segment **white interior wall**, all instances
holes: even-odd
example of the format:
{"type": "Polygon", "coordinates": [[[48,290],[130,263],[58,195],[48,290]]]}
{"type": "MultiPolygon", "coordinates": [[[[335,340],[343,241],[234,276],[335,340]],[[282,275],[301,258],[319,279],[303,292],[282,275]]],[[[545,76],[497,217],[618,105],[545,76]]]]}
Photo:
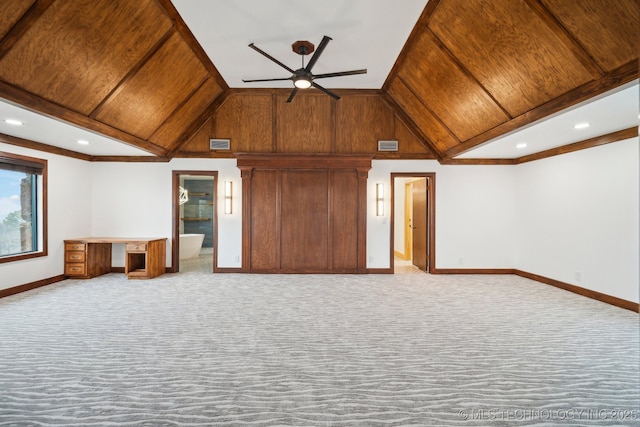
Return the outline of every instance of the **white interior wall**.
{"type": "MultiPolygon", "coordinates": [[[[167,249],[167,266],[171,266],[172,211],[172,171],[218,171],[217,191],[218,195],[218,267],[237,268],[241,266],[241,244],[242,240],[241,213],[241,178],[235,159],[175,159],[168,163],[96,163],[92,170],[94,182],[92,204],[94,208],[92,234],[96,236],[135,237],[164,237],[168,238],[167,249]],[[224,180],[233,180],[233,213],[225,216],[221,200],[224,194],[224,180]]],[[[120,245],[114,245],[113,266],[124,266],[124,248],[120,245]]]]}
{"type": "MultiPolygon", "coordinates": [[[[367,240],[367,268],[390,268],[389,258],[390,226],[387,216],[375,217],[375,184],[382,181],[389,189],[391,173],[412,172],[436,172],[436,268],[513,268],[515,244],[515,196],[516,191],[514,166],[444,166],[433,160],[374,160],[369,174],[367,240]]],[[[390,198],[387,196],[385,212],[390,212],[390,198]]]]}
{"type": "Polygon", "coordinates": [[[516,243],[515,201],[516,197],[515,167],[504,165],[482,166],[441,166],[436,176],[436,268],[464,268],[495,269],[513,268],[516,243]]]}
{"type": "MultiPolygon", "coordinates": [[[[217,212],[217,229],[218,243],[217,264],[219,268],[240,268],[242,264],[242,183],[240,171],[236,165],[236,159],[187,159],[180,158],[171,160],[167,166],[170,182],[171,170],[199,170],[218,171],[217,194],[218,199],[217,212]],[[224,185],[227,180],[232,181],[232,214],[224,214],[224,185]]],[[[171,188],[169,183],[167,188],[171,188]]]]}
{"type": "MultiPolygon", "coordinates": [[[[128,163],[98,162],[92,167],[93,187],[91,202],[94,208],[91,235],[96,236],[123,237],[167,238],[167,266],[171,263],[172,208],[171,173],[166,164],[158,163],[128,163]]],[[[122,267],[125,265],[123,244],[113,244],[112,266],[122,267]]]]}
{"type": "Polygon", "coordinates": [[[63,274],[64,258],[64,239],[89,235],[91,234],[92,211],[91,194],[92,189],[91,174],[91,163],[67,157],[0,143],[0,151],[47,160],[48,176],[48,255],[41,257],[0,264],[0,290],[33,282],[63,274]]]}
{"type": "Polygon", "coordinates": [[[638,137],[632,139],[523,164],[517,167],[518,196],[517,201],[517,219],[518,241],[515,264],[518,269],[638,303],[639,265],[639,162],[638,137]]]}
{"type": "MultiPolygon", "coordinates": [[[[375,216],[375,184],[382,181],[389,190],[391,172],[436,172],[436,264],[437,268],[516,268],[632,301],[638,301],[638,138],[516,166],[444,166],[433,160],[373,161],[368,182],[367,229],[367,268],[390,268],[390,191],[386,192],[384,217],[375,216]]],[[[234,181],[233,215],[218,211],[218,266],[224,268],[240,268],[242,260],[241,176],[234,159],[175,159],[168,163],[91,163],[0,143],[0,150],[49,160],[49,257],[0,264],[0,290],[63,274],[63,240],[74,237],[106,235],[120,237],[171,237],[172,227],[171,202],[171,170],[218,170],[218,198],[223,194],[224,180],[234,181]]],[[[124,256],[116,254],[113,265],[124,265],[124,256]]],[[[167,265],[171,263],[169,243],[167,265]]]]}

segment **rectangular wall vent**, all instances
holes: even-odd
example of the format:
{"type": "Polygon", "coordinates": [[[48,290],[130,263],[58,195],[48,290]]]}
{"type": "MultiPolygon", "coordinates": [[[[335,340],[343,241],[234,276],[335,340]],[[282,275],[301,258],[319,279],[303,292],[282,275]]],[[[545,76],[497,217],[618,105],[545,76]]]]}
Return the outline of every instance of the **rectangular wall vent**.
{"type": "Polygon", "coordinates": [[[213,150],[230,150],[230,140],[228,139],[210,139],[210,149],[213,150]]]}
{"type": "Polygon", "coordinates": [[[379,140],[378,143],[378,151],[398,151],[398,141],[396,140],[379,140]]]}

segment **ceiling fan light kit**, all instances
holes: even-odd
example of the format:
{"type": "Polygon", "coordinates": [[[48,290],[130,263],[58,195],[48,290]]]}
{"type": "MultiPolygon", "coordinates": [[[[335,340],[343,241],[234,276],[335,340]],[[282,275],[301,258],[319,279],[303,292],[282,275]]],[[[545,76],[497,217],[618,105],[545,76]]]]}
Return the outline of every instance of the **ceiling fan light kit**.
{"type": "Polygon", "coordinates": [[[294,78],[294,86],[300,89],[305,89],[311,87],[312,83],[310,79],[308,77],[302,76],[298,76],[294,78]]]}
{"type": "Polygon", "coordinates": [[[294,87],[289,97],[286,102],[291,102],[299,89],[305,89],[313,87],[336,99],[341,99],[338,95],[317,84],[314,80],[324,78],[363,74],[367,73],[366,69],[355,70],[321,74],[313,75],[312,69],[327,45],[332,39],[325,35],[317,48],[309,41],[297,41],[292,44],[292,48],[294,52],[302,56],[302,67],[296,70],[294,70],[254,45],[254,43],[249,44],[249,47],[266,57],[291,73],[291,77],[283,78],[257,79],[246,80],[242,79],[244,83],[292,80],[294,87]],[[304,64],[304,56],[314,53],[307,65],[304,64]]]}

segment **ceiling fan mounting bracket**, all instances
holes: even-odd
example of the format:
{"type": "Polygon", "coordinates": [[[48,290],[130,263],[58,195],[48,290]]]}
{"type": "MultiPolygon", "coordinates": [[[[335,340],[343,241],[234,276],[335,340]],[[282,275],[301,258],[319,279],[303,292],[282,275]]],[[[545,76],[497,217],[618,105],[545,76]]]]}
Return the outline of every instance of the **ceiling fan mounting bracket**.
{"type": "Polygon", "coordinates": [[[314,44],[308,41],[297,41],[292,44],[292,50],[296,53],[300,55],[308,55],[314,52],[315,48],[314,44]]]}

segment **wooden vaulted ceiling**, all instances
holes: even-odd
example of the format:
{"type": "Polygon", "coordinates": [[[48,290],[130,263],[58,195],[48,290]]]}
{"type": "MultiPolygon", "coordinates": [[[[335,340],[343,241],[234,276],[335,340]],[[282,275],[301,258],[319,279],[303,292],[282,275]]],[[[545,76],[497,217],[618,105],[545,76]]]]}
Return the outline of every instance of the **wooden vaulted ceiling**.
{"type": "Polygon", "coordinates": [[[164,159],[181,155],[215,157],[204,141],[209,137],[232,136],[240,151],[365,152],[376,154],[376,139],[399,139],[409,141],[396,157],[449,159],[487,141],[638,78],[640,11],[639,0],[430,0],[380,91],[336,91],[344,97],[338,101],[315,95],[302,95],[298,112],[286,112],[281,106],[289,91],[229,88],[168,0],[13,0],[4,2],[0,22],[0,98],[123,141],[164,159]],[[316,113],[322,118],[313,125],[332,128],[323,134],[322,129],[303,129],[295,124],[316,113]],[[372,139],[349,150],[329,140],[372,139]],[[300,142],[320,134],[324,137],[308,147],[300,142]],[[365,110],[369,116],[361,129],[357,124],[365,110]]]}
{"type": "Polygon", "coordinates": [[[446,158],[452,157],[493,138],[637,78],[639,53],[638,34],[640,9],[637,0],[576,0],[442,0],[438,2],[429,2],[404,53],[385,85],[385,90],[412,119],[422,136],[431,141],[436,150],[446,158]]]}

